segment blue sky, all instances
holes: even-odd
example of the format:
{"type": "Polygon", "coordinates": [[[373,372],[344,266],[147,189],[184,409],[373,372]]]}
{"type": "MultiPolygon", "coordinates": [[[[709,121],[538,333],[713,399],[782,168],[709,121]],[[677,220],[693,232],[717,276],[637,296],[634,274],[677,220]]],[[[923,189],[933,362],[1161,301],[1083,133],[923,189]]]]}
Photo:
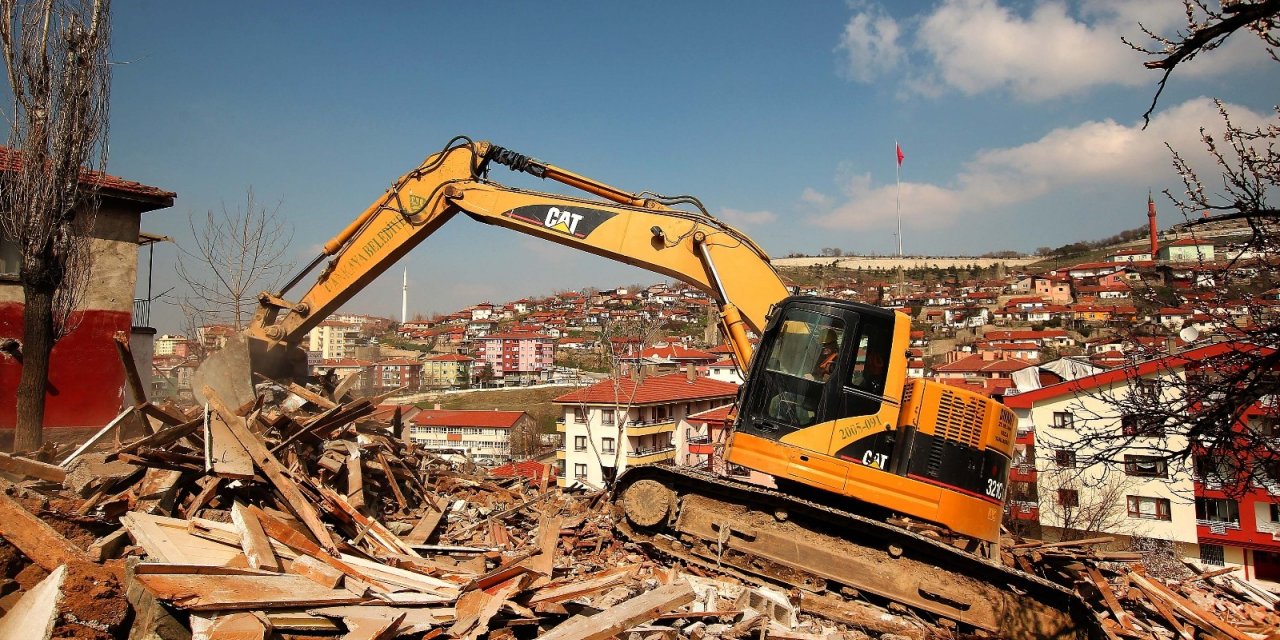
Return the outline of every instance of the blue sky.
{"type": "MultiPolygon", "coordinates": [[[[1197,128],[1220,126],[1208,96],[1226,99],[1241,122],[1264,118],[1276,101],[1277,72],[1255,39],[1244,34],[1174,76],[1147,131],[1139,129],[1158,78],[1118,38],[1141,38],[1138,22],[1168,34],[1181,24],[1180,2],[1166,0],[845,2],[443,3],[168,2],[135,0],[115,3],[109,173],[178,192],[175,208],[145,215],[142,228],[188,243],[187,216],[241,204],[248,187],[295,225],[292,248],[300,264],[403,173],[458,133],[487,140],[629,190],[696,195],[717,215],[741,227],[774,256],[833,247],[864,253],[896,253],[894,140],[907,154],[901,170],[903,237],[907,254],[962,255],[1007,249],[1026,251],[1109,235],[1144,224],[1147,192],[1180,187],[1163,144],[1198,154],[1197,128]]],[[[397,316],[402,266],[409,269],[412,313],[446,311],[485,300],[497,302],[550,291],[661,280],[653,275],[458,217],[347,306],[351,310],[397,316]]],[[[156,249],[155,292],[174,286],[172,245],[156,249]]],[[[551,188],[497,168],[491,177],[518,187],[551,188]]],[[[178,314],[156,309],[158,329],[178,331],[178,314]]],[[[1162,227],[1182,218],[1158,194],[1162,227]]]]}

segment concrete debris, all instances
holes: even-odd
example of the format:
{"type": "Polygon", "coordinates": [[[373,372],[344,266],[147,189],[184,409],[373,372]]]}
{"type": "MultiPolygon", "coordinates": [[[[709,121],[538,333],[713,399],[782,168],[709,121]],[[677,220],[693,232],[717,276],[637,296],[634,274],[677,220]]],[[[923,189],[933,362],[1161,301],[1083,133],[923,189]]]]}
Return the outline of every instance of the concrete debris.
{"type": "MultiPolygon", "coordinates": [[[[475,467],[439,458],[396,436],[396,422],[377,420],[371,400],[338,401],[306,388],[260,385],[270,399],[231,408],[206,389],[212,410],[143,404],[131,409],[160,425],[151,434],[106,450],[78,450],[72,458],[53,450],[0,458],[0,610],[0,637],[16,637],[4,630],[21,629],[21,637],[108,640],[175,638],[450,638],[670,639],[951,638],[971,635],[962,622],[937,619],[854,591],[814,593],[674,558],[624,536],[607,496],[601,491],[565,491],[521,478],[496,478],[475,467]],[[66,473],[50,461],[66,460],[66,473]]],[[[1000,545],[1003,563],[1078,591],[1111,638],[1280,637],[1279,597],[1224,570],[1153,574],[1142,566],[1140,554],[1097,550],[1106,538],[1059,543],[1009,538],[1000,545]]],[[[902,527],[943,539],[948,532],[928,524],[903,522],[902,527]]]]}

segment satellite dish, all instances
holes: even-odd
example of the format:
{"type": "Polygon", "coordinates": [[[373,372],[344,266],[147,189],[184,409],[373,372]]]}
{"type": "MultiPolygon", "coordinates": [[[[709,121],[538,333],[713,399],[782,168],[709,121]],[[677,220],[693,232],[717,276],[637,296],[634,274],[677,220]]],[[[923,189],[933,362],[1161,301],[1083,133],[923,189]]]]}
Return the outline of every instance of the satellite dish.
{"type": "Polygon", "coordinates": [[[1183,340],[1184,343],[1192,343],[1200,337],[1200,331],[1193,326],[1185,326],[1179,333],[1179,338],[1183,340]]]}

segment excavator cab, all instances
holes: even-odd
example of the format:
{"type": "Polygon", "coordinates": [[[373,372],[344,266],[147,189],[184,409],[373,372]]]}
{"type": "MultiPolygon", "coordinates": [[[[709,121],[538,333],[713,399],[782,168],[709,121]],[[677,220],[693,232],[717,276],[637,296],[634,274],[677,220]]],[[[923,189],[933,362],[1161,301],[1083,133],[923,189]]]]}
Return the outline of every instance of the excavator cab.
{"type": "Polygon", "coordinates": [[[739,430],[775,440],[800,430],[842,418],[877,415],[887,399],[883,396],[891,354],[894,318],[891,312],[872,308],[858,309],[849,304],[815,298],[789,298],[779,306],[764,333],[740,411],[739,430]]]}

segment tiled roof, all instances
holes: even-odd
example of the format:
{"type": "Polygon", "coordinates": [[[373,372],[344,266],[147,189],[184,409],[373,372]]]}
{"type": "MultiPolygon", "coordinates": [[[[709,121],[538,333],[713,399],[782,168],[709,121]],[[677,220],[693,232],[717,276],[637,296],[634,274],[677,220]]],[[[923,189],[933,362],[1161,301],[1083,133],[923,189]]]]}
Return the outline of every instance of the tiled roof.
{"type": "Polygon", "coordinates": [[[412,418],[411,423],[420,426],[445,426],[507,428],[512,428],[521,417],[526,415],[524,411],[446,410],[425,409],[412,418]]]}
{"type": "Polygon", "coordinates": [[[634,405],[714,398],[731,398],[737,394],[738,385],[705,377],[697,377],[690,381],[685,373],[674,373],[644,378],[638,383],[630,378],[624,378],[616,381],[607,379],[592,385],[555,398],[553,402],[563,404],[583,403],[596,404],[628,403],[634,405]]]}
{"type": "Polygon", "coordinates": [[[475,360],[469,357],[457,354],[444,354],[442,355],[434,356],[425,358],[424,361],[433,362],[470,362],[475,360]]]}
{"type": "Polygon", "coordinates": [[[544,476],[550,478],[552,470],[551,466],[531,460],[522,461],[504,464],[490,470],[490,474],[497,477],[523,477],[539,483],[544,476]]]}
{"type": "Polygon", "coordinates": [[[477,338],[479,340],[511,339],[516,340],[555,340],[550,336],[534,333],[493,333],[477,338]]]}
{"type": "Polygon", "coordinates": [[[1032,366],[1032,363],[1017,359],[993,360],[985,360],[979,355],[973,355],[958,361],[933,367],[936,372],[954,372],[958,373],[971,372],[1008,372],[1017,371],[1032,366]]]}
{"type": "MultiPolygon", "coordinates": [[[[80,181],[120,196],[149,203],[157,206],[145,210],[150,210],[172,206],[176,193],[164,190],[97,171],[81,171],[80,181]]],[[[0,171],[8,172],[17,170],[22,164],[21,152],[6,146],[0,146],[0,171]]]]}
{"type": "Polygon", "coordinates": [[[712,409],[687,416],[686,420],[690,422],[727,422],[730,418],[734,404],[727,404],[712,409]]]}
{"type": "Polygon", "coordinates": [[[1246,353],[1257,351],[1270,354],[1273,350],[1244,343],[1220,342],[1185,351],[1175,355],[1153,359],[1131,366],[1115,369],[1006,397],[1004,402],[1008,406],[1018,408],[1031,408],[1036,401],[1054,398],[1065,395],[1072,395],[1123,380],[1127,377],[1138,377],[1154,373],[1171,371],[1201,361],[1234,353],[1246,353]]]}
{"type": "Polygon", "coordinates": [[[637,355],[632,357],[677,360],[700,360],[713,361],[718,358],[718,354],[711,353],[694,349],[689,349],[673,344],[663,347],[656,347],[643,350],[637,355]]]}

